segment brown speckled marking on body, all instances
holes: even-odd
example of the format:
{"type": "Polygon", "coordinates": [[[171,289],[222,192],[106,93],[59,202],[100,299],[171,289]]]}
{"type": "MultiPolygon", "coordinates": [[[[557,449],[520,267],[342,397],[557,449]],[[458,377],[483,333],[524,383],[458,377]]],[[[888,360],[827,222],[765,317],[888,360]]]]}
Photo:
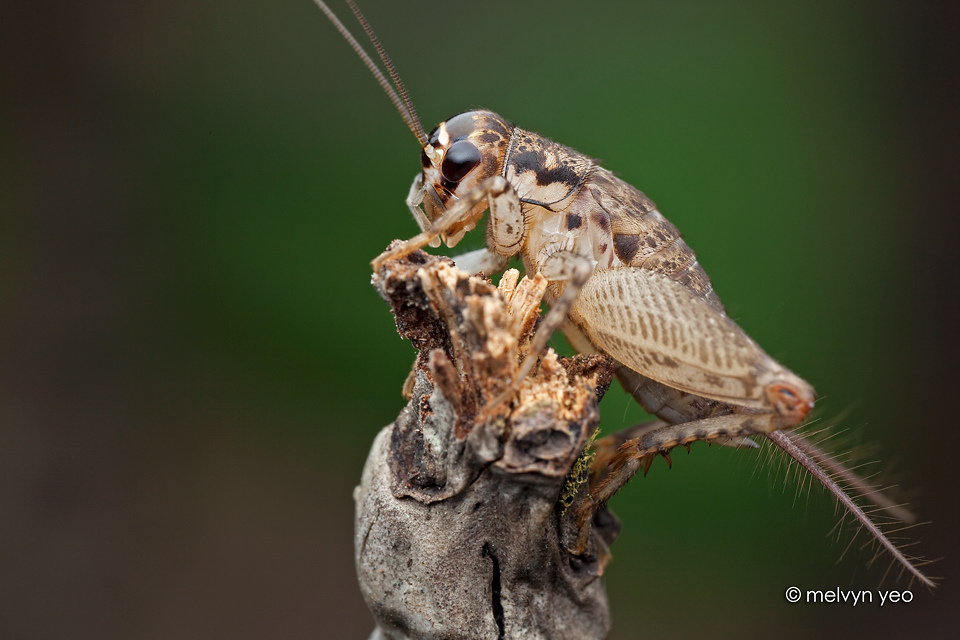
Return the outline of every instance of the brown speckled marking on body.
{"type": "Polygon", "coordinates": [[[679,230],[658,211],[653,201],[640,191],[617,177],[608,170],[598,167],[592,173],[586,186],[596,203],[609,218],[613,235],[615,253],[624,266],[652,270],[664,273],[707,300],[716,309],[722,311],[723,307],[713,288],[709,278],[698,262],[693,251],[682,239],[679,230]]]}
{"type": "Polygon", "coordinates": [[[565,146],[519,128],[514,131],[504,162],[503,174],[512,185],[522,203],[550,209],[573,194],[595,166],[591,159],[565,146]]]}

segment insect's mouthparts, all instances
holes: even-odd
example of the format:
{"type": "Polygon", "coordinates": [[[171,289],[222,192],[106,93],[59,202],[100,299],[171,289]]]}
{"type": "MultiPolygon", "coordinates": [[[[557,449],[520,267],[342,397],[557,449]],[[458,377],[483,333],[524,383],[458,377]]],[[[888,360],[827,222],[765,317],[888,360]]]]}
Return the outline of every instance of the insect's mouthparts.
{"type": "Polygon", "coordinates": [[[445,204],[433,184],[428,183],[423,185],[422,190],[422,202],[425,214],[427,218],[431,223],[441,217],[446,210],[445,204]]]}

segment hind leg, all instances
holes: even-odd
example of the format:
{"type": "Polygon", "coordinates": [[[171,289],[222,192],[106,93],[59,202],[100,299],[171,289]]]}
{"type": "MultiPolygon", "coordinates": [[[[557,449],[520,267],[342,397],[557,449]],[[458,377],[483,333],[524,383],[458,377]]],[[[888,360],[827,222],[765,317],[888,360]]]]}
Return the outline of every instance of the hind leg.
{"type": "Polygon", "coordinates": [[[759,434],[765,435],[784,427],[784,420],[778,413],[761,413],[733,414],[665,426],[646,431],[620,445],[612,456],[607,455],[607,472],[595,486],[591,486],[589,497],[581,506],[578,512],[579,533],[576,546],[571,552],[579,555],[587,549],[591,528],[591,522],[596,511],[614,495],[643,467],[645,475],[655,458],[659,455],[672,465],[668,451],[679,445],[688,446],[695,441],[735,440],[759,434]]]}

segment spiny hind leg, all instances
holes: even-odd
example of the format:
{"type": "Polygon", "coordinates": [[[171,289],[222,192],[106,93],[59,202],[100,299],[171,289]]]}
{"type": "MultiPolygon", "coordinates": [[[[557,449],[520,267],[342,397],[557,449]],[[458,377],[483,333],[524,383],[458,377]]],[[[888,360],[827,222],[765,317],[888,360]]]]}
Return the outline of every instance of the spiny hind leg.
{"type": "MultiPolygon", "coordinates": [[[[905,555],[836,481],[837,476],[856,491],[863,481],[844,467],[837,471],[824,461],[829,457],[801,435],[785,427],[785,419],[774,412],[754,414],[735,414],[668,426],[644,432],[638,437],[623,443],[609,462],[610,473],[601,477],[597,486],[591,485],[590,494],[578,511],[578,536],[576,545],[570,552],[576,554],[584,553],[588,546],[594,514],[642,467],[646,474],[655,456],[661,455],[670,463],[669,450],[678,445],[687,445],[698,440],[715,441],[720,438],[742,439],[752,435],[762,435],[798,463],[832,494],[881,547],[910,575],[928,587],[935,587],[935,582],[920,569],[926,561],[905,555]]],[[[882,507],[875,495],[866,497],[882,507]]]]}
{"type": "Polygon", "coordinates": [[[576,545],[570,552],[577,554],[583,553],[588,547],[592,519],[597,510],[622,488],[642,467],[645,475],[655,458],[660,455],[672,466],[669,450],[680,445],[687,447],[694,442],[739,439],[758,434],[768,434],[783,427],[783,420],[777,413],[750,413],[746,414],[732,414],[665,426],[642,432],[640,436],[624,441],[612,456],[607,455],[607,467],[605,475],[602,470],[597,472],[598,481],[596,485],[591,484],[590,493],[577,512],[579,533],[576,545]]]}
{"type": "Polygon", "coordinates": [[[630,441],[638,439],[651,432],[667,426],[667,423],[661,420],[654,420],[641,423],[596,440],[590,447],[594,455],[590,470],[589,487],[595,487],[603,480],[609,470],[612,463],[617,458],[620,447],[630,441]]]}

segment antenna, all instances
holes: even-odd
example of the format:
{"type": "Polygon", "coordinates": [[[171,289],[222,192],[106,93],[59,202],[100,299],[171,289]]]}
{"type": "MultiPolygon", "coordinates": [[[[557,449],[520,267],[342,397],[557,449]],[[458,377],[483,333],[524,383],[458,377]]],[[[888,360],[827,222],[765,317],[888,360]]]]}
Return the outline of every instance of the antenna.
{"type": "Polygon", "coordinates": [[[367,34],[378,53],[396,87],[396,91],[377,66],[357,41],[326,4],[323,0],[314,0],[315,4],[319,7],[351,46],[372,73],[393,103],[408,127],[417,138],[422,148],[428,144],[428,138],[417,116],[411,100],[393,65],[369,24],[352,0],[347,0],[348,4],[367,34]]]}

